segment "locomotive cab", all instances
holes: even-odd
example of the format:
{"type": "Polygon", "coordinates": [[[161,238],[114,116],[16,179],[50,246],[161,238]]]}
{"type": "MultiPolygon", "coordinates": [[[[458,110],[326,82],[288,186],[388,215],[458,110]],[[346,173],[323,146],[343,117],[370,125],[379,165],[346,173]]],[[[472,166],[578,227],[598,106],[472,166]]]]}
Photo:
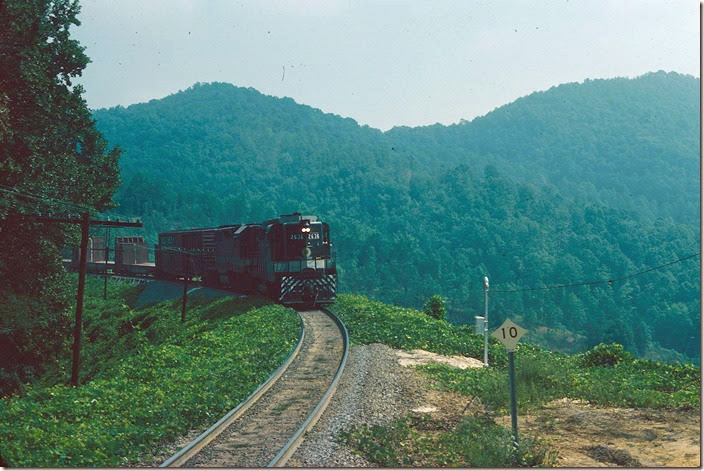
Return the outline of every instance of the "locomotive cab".
{"type": "Polygon", "coordinates": [[[322,304],[334,301],[336,288],[336,270],[331,248],[328,225],[313,216],[301,216],[298,212],[291,215],[282,216],[269,226],[269,236],[273,265],[275,272],[273,289],[277,294],[278,299],[285,304],[322,304]]]}
{"type": "Polygon", "coordinates": [[[285,248],[283,258],[288,261],[304,260],[325,259],[330,257],[329,234],[329,230],[327,224],[315,221],[304,220],[300,223],[284,224],[283,232],[285,248]]]}

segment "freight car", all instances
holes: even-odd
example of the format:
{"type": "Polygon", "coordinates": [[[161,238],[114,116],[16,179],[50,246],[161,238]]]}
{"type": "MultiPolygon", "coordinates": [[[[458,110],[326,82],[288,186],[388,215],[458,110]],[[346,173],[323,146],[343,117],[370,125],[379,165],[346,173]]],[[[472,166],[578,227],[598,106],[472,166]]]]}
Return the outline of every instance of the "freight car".
{"type": "Polygon", "coordinates": [[[327,304],[335,301],[337,278],[334,253],[328,224],[318,220],[316,216],[303,216],[299,212],[254,224],[226,225],[217,227],[165,232],[159,234],[159,242],[155,249],[156,266],[155,277],[171,279],[199,276],[206,285],[250,292],[255,291],[261,292],[286,305],[303,304],[327,304]]]}
{"type": "Polygon", "coordinates": [[[152,274],[155,268],[154,263],[149,263],[149,248],[143,237],[115,237],[114,262],[113,273],[121,275],[146,276],[152,274]]]}
{"type": "MultiPolygon", "coordinates": [[[[103,236],[91,236],[88,241],[88,247],[86,269],[88,273],[97,274],[109,273],[115,275],[150,277],[154,272],[155,264],[149,261],[149,248],[143,237],[115,237],[113,248],[106,248],[103,236]],[[114,254],[114,260],[105,260],[107,253],[114,254]]],[[[62,250],[62,256],[64,265],[68,270],[75,271],[79,270],[80,248],[62,250]]]]}

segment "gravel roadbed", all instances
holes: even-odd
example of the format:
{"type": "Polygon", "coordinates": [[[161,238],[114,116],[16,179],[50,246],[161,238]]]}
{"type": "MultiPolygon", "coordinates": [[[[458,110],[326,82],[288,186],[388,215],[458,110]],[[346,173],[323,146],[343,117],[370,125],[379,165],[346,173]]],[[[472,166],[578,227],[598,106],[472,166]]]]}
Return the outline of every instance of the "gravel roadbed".
{"type": "MultiPolygon", "coordinates": [[[[465,412],[467,399],[454,394],[435,390],[430,385],[429,379],[419,373],[412,367],[401,366],[400,362],[408,356],[408,352],[393,349],[383,344],[371,344],[351,347],[346,366],[335,393],[322,416],[311,431],[307,433],[303,442],[284,466],[289,467],[307,467],[311,468],[330,467],[379,467],[355,454],[346,446],[336,441],[340,431],[364,424],[385,425],[397,418],[413,413],[413,409],[428,407],[449,420],[465,412]]],[[[171,443],[168,450],[145,459],[137,465],[154,467],[198,435],[203,430],[193,430],[171,443]]]]}
{"type": "Polygon", "coordinates": [[[368,424],[387,424],[396,418],[403,416],[422,404],[426,395],[428,381],[413,369],[400,366],[395,350],[383,344],[372,344],[351,347],[348,361],[333,398],[318,422],[286,464],[287,467],[378,467],[363,458],[354,454],[345,446],[335,441],[339,432],[355,425],[368,424]]]}

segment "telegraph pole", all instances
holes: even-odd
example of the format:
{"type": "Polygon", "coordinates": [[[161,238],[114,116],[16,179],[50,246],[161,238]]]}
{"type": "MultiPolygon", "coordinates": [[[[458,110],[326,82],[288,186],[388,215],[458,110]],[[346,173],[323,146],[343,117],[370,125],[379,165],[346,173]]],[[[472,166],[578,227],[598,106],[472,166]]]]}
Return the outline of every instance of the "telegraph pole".
{"type": "Polygon", "coordinates": [[[52,222],[76,224],[81,224],[81,238],[78,289],[76,300],[76,309],[74,329],[74,339],[72,357],[72,362],[71,385],[77,387],[79,383],[80,347],[82,328],[83,302],[85,287],[85,280],[87,268],[87,251],[89,235],[89,227],[92,225],[110,227],[144,227],[141,222],[102,221],[98,220],[89,220],[89,213],[83,212],[80,219],[70,218],[51,218],[39,217],[35,219],[40,222],[52,222]]]}
{"type": "Polygon", "coordinates": [[[74,387],[78,385],[80,346],[82,323],[83,305],[85,282],[87,267],[87,250],[89,234],[89,214],[83,213],[81,219],[81,240],[80,253],[79,272],[78,291],[76,301],[76,309],[74,331],[74,339],[72,355],[72,364],[71,383],[74,387]]]}

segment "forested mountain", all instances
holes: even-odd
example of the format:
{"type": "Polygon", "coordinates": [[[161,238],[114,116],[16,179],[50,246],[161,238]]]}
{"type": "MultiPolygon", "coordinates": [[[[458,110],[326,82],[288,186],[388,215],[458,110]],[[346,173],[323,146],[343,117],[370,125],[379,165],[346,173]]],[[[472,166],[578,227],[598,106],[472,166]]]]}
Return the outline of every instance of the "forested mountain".
{"type": "Polygon", "coordinates": [[[694,77],[662,72],[647,74],[636,79],[587,80],[583,83],[564,84],[519,99],[472,121],[449,126],[436,125],[419,128],[397,127],[386,133],[396,146],[405,148],[424,164],[449,168],[464,162],[476,169],[489,163],[519,181],[539,185],[551,183],[565,196],[636,211],[647,218],[670,217],[676,221],[699,226],[699,80],[694,77]]]}
{"type": "Polygon", "coordinates": [[[491,327],[509,316],[524,323],[538,339],[564,349],[586,347],[602,341],[618,341],[637,354],[665,358],[669,349],[699,360],[699,284],[698,257],[614,283],[538,291],[498,292],[591,280],[615,279],[698,252],[698,205],[697,140],[690,131],[698,125],[698,115],[691,116],[688,95],[698,104],[696,79],[658,72],[633,80],[618,79],[565,85],[526,97],[471,122],[448,127],[398,128],[385,133],[315,109],[227,84],[200,84],[161,100],[94,112],[97,124],[112,145],[121,145],[123,184],[117,196],[119,214],[143,217],[146,235],[153,241],[158,230],[259,220],[294,211],[319,215],[330,223],[337,250],[341,290],[354,291],[397,304],[419,306],[435,292],[447,298],[452,320],[467,322],[483,311],[483,275],[492,278],[491,327]],[[646,129],[635,122],[649,118],[646,129]]]}

